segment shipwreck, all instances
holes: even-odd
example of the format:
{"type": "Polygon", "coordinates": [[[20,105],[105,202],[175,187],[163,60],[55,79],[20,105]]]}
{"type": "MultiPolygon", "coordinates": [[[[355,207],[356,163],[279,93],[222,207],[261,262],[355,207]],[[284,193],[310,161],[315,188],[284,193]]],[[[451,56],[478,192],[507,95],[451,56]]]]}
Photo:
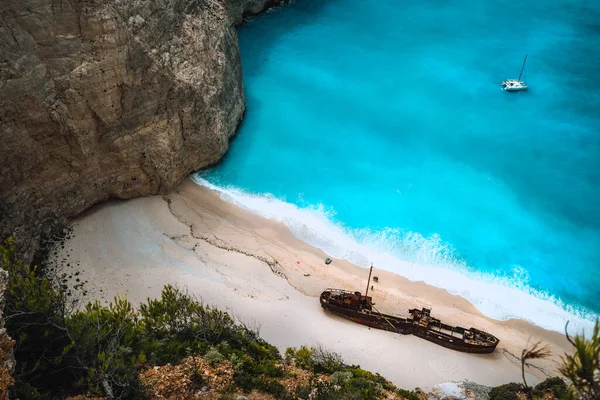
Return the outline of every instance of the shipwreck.
{"type": "Polygon", "coordinates": [[[381,313],[374,306],[372,299],[368,294],[369,286],[373,267],[371,267],[364,297],[359,291],[350,291],[339,289],[326,289],[320,296],[320,305],[326,310],[351,321],[374,328],[406,335],[411,334],[447,348],[468,353],[492,353],[499,342],[498,338],[486,332],[472,327],[468,329],[461,327],[448,325],[431,316],[431,310],[427,308],[409,310],[409,317],[405,318],[381,313]]]}

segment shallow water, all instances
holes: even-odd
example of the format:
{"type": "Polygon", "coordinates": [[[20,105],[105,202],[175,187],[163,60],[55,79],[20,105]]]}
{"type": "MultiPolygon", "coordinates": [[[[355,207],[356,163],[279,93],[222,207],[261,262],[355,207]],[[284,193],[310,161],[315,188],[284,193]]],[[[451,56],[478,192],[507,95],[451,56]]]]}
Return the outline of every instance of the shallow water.
{"type": "Polygon", "coordinates": [[[415,280],[423,280],[466,297],[485,313],[496,318],[522,317],[548,328],[560,330],[567,319],[575,320],[578,327],[590,326],[585,320],[600,312],[600,85],[600,48],[596,45],[600,31],[600,3],[591,1],[455,2],[430,1],[426,2],[341,0],[297,0],[294,4],[258,18],[239,30],[247,101],[247,117],[222,164],[198,175],[202,184],[215,184],[232,200],[259,213],[283,220],[299,237],[326,250],[331,255],[397,272],[415,280]],[[517,78],[525,53],[529,54],[524,77],[531,90],[510,94],[499,89],[502,79],[517,78]]]}

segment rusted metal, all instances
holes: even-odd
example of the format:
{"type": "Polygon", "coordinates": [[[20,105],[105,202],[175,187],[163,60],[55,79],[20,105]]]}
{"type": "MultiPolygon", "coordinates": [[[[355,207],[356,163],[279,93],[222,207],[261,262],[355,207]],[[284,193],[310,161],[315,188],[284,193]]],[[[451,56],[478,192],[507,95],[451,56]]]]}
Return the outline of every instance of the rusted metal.
{"type": "Polygon", "coordinates": [[[411,334],[447,348],[459,351],[473,353],[492,353],[499,342],[498,338],[488,333],[472,327],[468,329],[445,324],[438,319],[431,316],[430,309],[425,308],[409,310],[410,317],[406,318],[381,313],[374,306],[371,296],[364,296],[359,292],[353,292],[340,289],[327,289],[320,295],[320,303],[323,308],[335,314],[363,325],[378,329],[404,334],[411,334]]]}
{"type": "Polygon", "coordinates": [[[368,293],[370,281],[373,268],[373,267],[372,263],[369,271],[369,275],[366,289],[365,296],[368,296],[368,293]]]}

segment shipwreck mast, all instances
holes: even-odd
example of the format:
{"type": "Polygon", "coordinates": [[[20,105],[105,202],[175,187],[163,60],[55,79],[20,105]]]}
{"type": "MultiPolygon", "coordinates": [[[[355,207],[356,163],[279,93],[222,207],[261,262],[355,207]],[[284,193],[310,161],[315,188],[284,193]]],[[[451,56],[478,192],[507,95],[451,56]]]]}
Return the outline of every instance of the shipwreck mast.
{"type": "Polygon", "coordinates": [[[373,266],[373,264],[371,264],[368,280],[365,294],[365,298],[367,297],[369,289],[370,282],[373,266]]]}

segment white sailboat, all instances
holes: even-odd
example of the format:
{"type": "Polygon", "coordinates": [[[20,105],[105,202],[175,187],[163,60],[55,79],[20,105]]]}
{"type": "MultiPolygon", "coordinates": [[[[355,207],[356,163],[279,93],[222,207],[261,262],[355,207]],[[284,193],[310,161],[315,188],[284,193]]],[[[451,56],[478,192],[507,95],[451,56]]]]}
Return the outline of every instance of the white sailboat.
{"type": "Polygon", "coordinates": [[[523,91],[528,89],[528,86],[521,79],[525,66],[527,58],[527,53],[520,71],[518,79],[510,79],[503,81],[501,85],[503,90],[508,91],[523,91]]]}

